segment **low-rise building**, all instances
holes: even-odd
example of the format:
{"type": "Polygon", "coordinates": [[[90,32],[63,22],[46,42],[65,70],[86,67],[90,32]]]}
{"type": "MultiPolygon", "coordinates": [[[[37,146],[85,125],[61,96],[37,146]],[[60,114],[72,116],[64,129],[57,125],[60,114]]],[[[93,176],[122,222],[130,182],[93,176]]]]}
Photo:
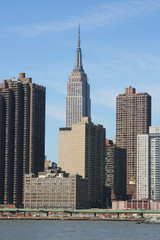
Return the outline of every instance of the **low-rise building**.
{"type": "Polygon", "coordinates": [[[160,202],[155,201],[146,199],[138,200],[137,200],[131,199],[133,200],[121,201],[115,201],[117,200],[112,201],[112,210],[160,210],[160,202]]]}
{"type": "Polygon", "coordinates": [[[135,200],[119,201],[112,201],[112,209],[115,210],[123,210],[127,209],[128,210],[132,209],[137,210],[149,210],[150,208],[150,201],[146,199],[141,199],[143,200],[135,200]]]}
{"type": "Polygon", "coordinates": [[[70,174],[65,172],[57,173],[51,171],[45,172],[40,172],[37,178],[35,174],[26,174],[24,182],[24,208],[52,208],[50,209],[58,208],[69,209],[84,208],[88,208],[88,180],[84,179],[80,176],[75,174],[70,174]]]}
{"type": "Polygon", "coordinates": [[[50,170],[53,169],[57,169],[58,168],[57,163],[53,162],[49,160],[45,160],[44,165],[44,171],[50,170]]]}

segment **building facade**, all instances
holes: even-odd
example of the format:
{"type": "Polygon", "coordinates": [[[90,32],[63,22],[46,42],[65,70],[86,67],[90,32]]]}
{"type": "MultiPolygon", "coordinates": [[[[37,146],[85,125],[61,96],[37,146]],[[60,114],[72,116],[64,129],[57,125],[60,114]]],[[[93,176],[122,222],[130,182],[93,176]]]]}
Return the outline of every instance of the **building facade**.
{"type": "Polygon", "coordinates": [[[57,163],[53,162],[50,160],[45,160],[44,163],[44,171],[50,170],[53,169],[57,169],[58,167],[57,168],[57,163]]]}
{"type": "Polygon", "coordinates": [[[151,96],[147,93],[136,93],[135,89],[131,87],[125,89],[125,94],[119,94],[116,99],[116,142],[118,147],[125,148],[127,152],[127,165],[126,170],[127,172],[126,177],[127,191],[127,195],[131,198],[136,199],[136,190],[137,168],[137,134],[147,134],[149,131],[149,127],[151,124],[151,96]]]}
{"type": "Polygon", "coordinates": [[[21,205],[23,200],[22,197],[23,193],[24,175],[26,173],[33,173],[38,174],[38,172],[43,170],[44,166],[44,151],[45,129],[45,87],[32,83],[32,78],[26,78],[24,73],[20,73],[18,78],[13,78],[8,80],[4,80],[2,84],[0,84],[0,112],[1,110],[0,119],[0,166],[0,204],[10,204],[21,205]]]}
{"type": "Polygon", "coordinates": [[[63,172],[56,174],[51,171],[46,172],[40,172],[37,178],[34,174],[26,174],[24,184],[24,208],[34,208],[32,209],[40,208],[48,208],[52,209],[57,208],[69,209],[84,208],[88,208],[88,196],[87,192],[88,188],[88,184],[87,179],[83,179],[78,175],[74,175],[63,172]]]}
{"type": "Polygon", "coordinates": [[[105,130],[102,125],[96,125],[92,123],[90,118],[84,117],[80,123],[74,124],[73,123],[72,128],[59,128],[59,166],[64,170],[73,174],[79,174],[84,178],[88,178],[88,195],[89,207],[102,207],[104,201],[103,196],[104,198],[104,175],[105,153],[105,130]]]}
{"type": "Polygon", "coordinates": [[[146,199],[141,199],[143,200],[135,200],[119,201],[113,201],[112,204],[112,209],[115,210],[124,210],[128,209],[127,210],[131,209],[140,210],[150,210],[154,209],[152,208],[153,202],[146,199]]]}
{"type": "Polygon", "coordinates": [[[149,135],[147,134],[143,134],[141,135],[137,135],[137,198],[138,200],[145,199],[149,199],[149,135]]]}
{"type": "Polygon", "coordinates": [[[76,54],[76,61],[75,66],[73,70],[70,75],[69,81],[67,84],[66,108],[66,127],[71,127],[73,123],[77,123],[80,122],[82,117],[90,117],[91,115],[91,109],[90,90],[90,86],[88,82],[87,74],[84,71],[82,63],[82,56],[80,44],[80,29],[79,27],[78,42],[78,46],[76,54]]]}
{"type": "Polygon", "coordinates": [[[138,199],[147,198],[156,201],[160,201],[160,127],[149,127],[149,134],[143,135],[138,135],[137,138],[137,191],[137,197],[138,199]]]}
{"type": "Polygon", "coordinates": [[[126,150],[121,148],[119,148],[110,140],[106,140],[105,155],[105,185],[107,192],[107,200],[124,200],[126,196],[126,150]]]}

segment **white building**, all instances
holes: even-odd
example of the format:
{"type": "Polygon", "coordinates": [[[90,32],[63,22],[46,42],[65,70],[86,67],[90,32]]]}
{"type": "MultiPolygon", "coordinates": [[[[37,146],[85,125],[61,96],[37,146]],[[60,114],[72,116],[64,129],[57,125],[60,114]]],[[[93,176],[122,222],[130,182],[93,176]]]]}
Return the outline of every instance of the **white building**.
{"type": "Polygon", "coordinates": [[[150,198],[153,200],[160,201],[160,127],[150,127],[149,133],[150,137],[150,198]]]}
{"type": "Polygon", "coordinates": [[[153,200],[160,201],[160,127],[149,127],[149,134],[142,135],[138,135],[137,138],[137,199],[148,198],[153,200]]]}
{"type": "Polygon", "coordinates": [[[137,199],[140,200],[145,198],[149,198],[149,135],[147,134],[140,134],[142,135],[137,135],[137,199]]]}

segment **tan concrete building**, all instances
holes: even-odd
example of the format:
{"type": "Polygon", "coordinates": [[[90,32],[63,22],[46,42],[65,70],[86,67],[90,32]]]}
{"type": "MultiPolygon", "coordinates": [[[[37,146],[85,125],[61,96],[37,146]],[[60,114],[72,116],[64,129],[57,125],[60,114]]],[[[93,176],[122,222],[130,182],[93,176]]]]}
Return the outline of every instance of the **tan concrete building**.
{"type": "Polygon", "coordinates": [[[118,147],[125,148],[127,151],[127,170],[126,168],[127,174],[126,178],[127,190],[127,194],[132,198],[136,199],[136,190],[137,168],[137,134],[147,134],[149,131],[149,127],[151,124],[151,96],[147,93],[136,93],[135,88],[130,87],[125,89],[125,93],[117,95],[116,110],[116,143],[118,147]]]}
{"type": "Polygon", "coordinates": [[[87,179],[82,179],[82,177],[78,175],[69,174],[65,172],[58,173],[52,173],[52,170],[46,172],[40,172],[37,178],[34,174],[26,174],[24,184],[24,208],[44,208],[46,207],[51,209],[58,208],[69,209],[84,208],[88,208],[88,192],[87,194],[88,187],[88,183],[87,179]]]}
{"type": "Polygon", "coordinates": [[[59,166],[64,170],[73,174],[79,174],[84,178],[88,178],[88,198],[90,207],[103,207],[104,179],[104,172],[105,150],[105,130],[102,125],[96,125],[92,123],[90,118],[84,117],[80,123],[73,124],[71,128],[60,128],[59,133],[59,166]]]}
{"type": "Polygon", "coordinates": [[[32,83],[32,78],[26,78],[24,73],[20,73],[18,78],[14,78],[2,81],[4,82],[0,84],[0,204],[11,204],[20,205],[22,204],[23,182],[24,173],[33,173],[38,174],[38,172],[43,170],[44,166],[44,151],[45,129],[45,87],[32,83]]]}

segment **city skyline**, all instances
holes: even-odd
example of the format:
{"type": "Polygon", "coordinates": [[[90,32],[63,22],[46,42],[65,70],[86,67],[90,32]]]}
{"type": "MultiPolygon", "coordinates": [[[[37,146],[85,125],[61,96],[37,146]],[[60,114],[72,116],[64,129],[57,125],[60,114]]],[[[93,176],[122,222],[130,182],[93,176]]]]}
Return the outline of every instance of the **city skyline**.
{"type": "Polygon", "coordinates": [[[152,97],[152,126],[159,125],[160,107],[158,103],[160,99],[159,69],[160,59],[159,39],[160,37],[158,25],[160,8],[160,1],[122,1],[96,1],[82,1],[79,6],[73,1],[60,3],[54,3],[48,0],[44,3],[38,1],[22,3],[17,0],[9,4],[6,2],[1,3],[2,14],[1,12],[0,43],[1,59],[0,63],[1,67],[0,76],[1,82],[6,78],[11,78],[18,75],[19,72],[26,72],[26,74],[33,77],[35,83],[46,86],[47,90],[46,142],[46,152],[47,158],[53,161],[58,161],[58,129],[65,124],[65,107],[66,87],[67,79],[75,62],[75,51],[77,47],[77,29],[80,22],[81,28],[81,45],[83,53],[83,64],[87,73],[91,87],[92,111],[92,121],[103,125],[106,129],[106,137],[111,140],[116,134],[116,96],[123,91],[124,88],[131,86],[135,87],[138,92],[148,92],[152,97]]]}

